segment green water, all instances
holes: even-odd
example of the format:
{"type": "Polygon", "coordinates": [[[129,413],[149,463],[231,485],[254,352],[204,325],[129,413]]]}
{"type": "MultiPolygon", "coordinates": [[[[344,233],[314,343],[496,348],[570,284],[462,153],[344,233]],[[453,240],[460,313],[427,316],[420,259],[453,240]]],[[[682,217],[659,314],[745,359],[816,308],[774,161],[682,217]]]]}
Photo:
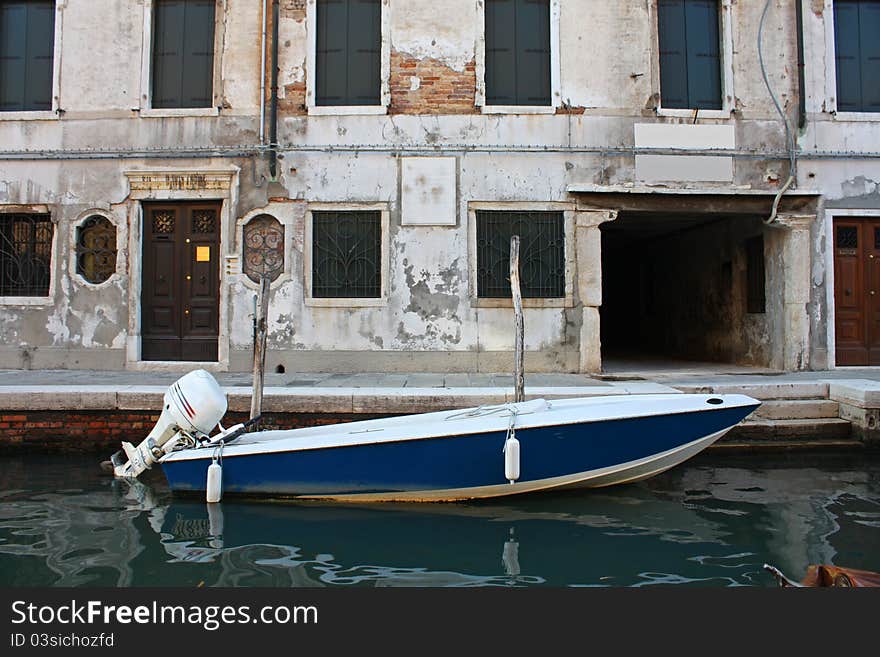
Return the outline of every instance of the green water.
{"type": "Polygon", "coordinates": [[[799,580],[810,563],[822,563],[880,571],[880,457],[876,452],[841,455],[816,454],[811,456],[757,455],[745,457],[706,453],[670,471],[640,483],[590,491],[536,495],[489,502],[430,505],[347,506],[307,503],[228,500],[211,508],[199,499],[172,497],[159,470],[133,486],[110,478],[99,470],[96,457],[0,457],[0,586],[271,586],[296,587],[403,586],[558,586],[776,586],[762,564],[772,564],[799,580]]]}

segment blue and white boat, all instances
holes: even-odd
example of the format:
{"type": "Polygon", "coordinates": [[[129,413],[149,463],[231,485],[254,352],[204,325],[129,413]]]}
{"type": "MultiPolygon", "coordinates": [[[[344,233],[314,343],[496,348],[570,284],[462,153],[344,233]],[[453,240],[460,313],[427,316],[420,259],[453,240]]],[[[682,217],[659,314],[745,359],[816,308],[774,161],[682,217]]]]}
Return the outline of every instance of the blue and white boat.
{"type": "Polygon", "coordinates": [[[116,476],[133,477],[159,462],[173,491],[205,491],[209,501],[218,501],[221,493],[364,502],[413,501],[450,501],[504,496],[549,490],[599,487],[641,480],[678,465],[708,447],[758,407],[760,402],[746,395],[676,394],[621,395],[553,400],[537,400],[290,430],[248,432],[241,424],[208,437],[226,411],[225,396],[209,373],[197,370],[177,382],[166,392],[164,412],[153,432],[136,448],[127,443],[112,459],[116,476]]]}

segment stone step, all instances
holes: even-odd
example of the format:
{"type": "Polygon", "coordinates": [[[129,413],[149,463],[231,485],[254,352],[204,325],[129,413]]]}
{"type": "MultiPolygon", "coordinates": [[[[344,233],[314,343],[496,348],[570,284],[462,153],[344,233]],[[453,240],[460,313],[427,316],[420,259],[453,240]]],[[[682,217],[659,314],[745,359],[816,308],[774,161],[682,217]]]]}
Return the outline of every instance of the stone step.
{"type": "Polygon", "coordinates": [[[759,400],[806,399],[827,399],[829,395],[829,383],[821,382],[774,382],[729,383],[705,385],[699,384],[686,384],[673,386],[678,390],[685,393],[716,394],[744,394],[759,400]]]}
{"type": "Polygon", "coordinates": [[[749,418],[734,427],[723,437],[722,441],[805,441],[828,440],[842,440],[851,438],[852,428],[850,421],[835,418],[785,419],[749,418]]]}
{"type": "Polygon", "coordinates": [[[825,399],[798,399],[796,400],[765,400],[760,407],[753,412],[751,418],[763,418],[776,420],[793,419],[839,418],[839,402],[825,399]]]}

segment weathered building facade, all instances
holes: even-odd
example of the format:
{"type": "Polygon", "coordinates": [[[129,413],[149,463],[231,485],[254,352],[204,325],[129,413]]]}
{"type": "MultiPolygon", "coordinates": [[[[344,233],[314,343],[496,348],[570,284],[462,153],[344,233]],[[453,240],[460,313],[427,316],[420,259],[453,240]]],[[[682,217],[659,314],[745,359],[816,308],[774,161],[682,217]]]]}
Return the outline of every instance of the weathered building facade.
{"type": "Polygon", "coordinates": [[[880,106],[872,57],[880,2],[815,0],[432,0],[0,0],[0,368],[188,369],[194,364],[222,370],[250,369],[255,299],[263,274],[271,278],[268,368],[295,371],[508,371],[512,362],[513,336],[506,253],[511,233],[522,236],[527,368],[531,371],[598,372],[609,357],[672,356],[793,370],[873,363],[871,275],[874,223],[880,228],[880,106]]]}

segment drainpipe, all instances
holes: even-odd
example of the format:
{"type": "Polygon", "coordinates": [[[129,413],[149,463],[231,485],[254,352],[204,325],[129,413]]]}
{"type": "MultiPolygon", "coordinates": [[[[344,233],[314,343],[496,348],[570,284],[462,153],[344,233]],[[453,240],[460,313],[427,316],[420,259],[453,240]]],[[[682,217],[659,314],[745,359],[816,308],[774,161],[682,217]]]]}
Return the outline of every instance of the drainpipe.
{"type": "Polygon", "coordinates": [[[266,69],[267,26],[267,0],[262,0],[262,18],[261,41],[261,64],[260,87],[260,120],[259,135],[261,146],[265,143],[265,113],[266,108],[265,95],[266,69]]]}
{"type": "Polygon", "coordinates": [[[279,29],[279,0],[273,0],[273,22],[271,72],[271,97],[269,126],[270,132],[269,140],[270,150],[270,159],[269,164],[270,178],[273,182],[277,180],[277,161],[278,157],[277,148],[277,115],[278,93],[278,71],[279,29]]]}
{"type": "Polygon", "coordinates": [[[798,71],[798,94],[799,100],[797,125],[799,130],[803,130],[806,125],[805,73],[805,53],[803,19],[803,8],[801,0],[797,0],[795,4],[796,10],[797,51],[798,71]]]}

